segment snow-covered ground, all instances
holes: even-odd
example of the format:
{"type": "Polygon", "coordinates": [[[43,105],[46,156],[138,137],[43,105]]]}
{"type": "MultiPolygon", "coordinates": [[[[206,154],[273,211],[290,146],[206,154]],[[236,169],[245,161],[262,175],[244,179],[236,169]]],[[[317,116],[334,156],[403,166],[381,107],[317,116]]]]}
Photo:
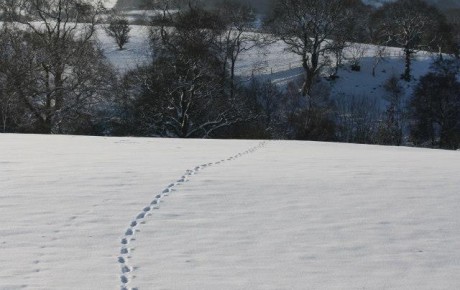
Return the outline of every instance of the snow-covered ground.
{"type": "Polygon", "coordinates": [[[119,289],[123,286],[134,289],[229,289],[460,289],[460,256],[457,243],[460,239],[459,192],[460,152],[420,149],[309,142],[194,140],[23,135],[0,134],[0,289],[119,289]],[[160,208],[156,209],[157,196],[161,197],[160,208]]]}
{"type": "Polygon", "coordinates": [[[148,35],[148,27],[145,26],[131,25],[130,38],[129,43],[126,45],[124,50],[120,50],[112,37],[111,39],[101,27],[97,30],[97,36],[98,44],[103,51],[105,55],[110,62],[119,72],[124,73],[139,66],[148,64],[151,59],[151,52],[148,35]]]}

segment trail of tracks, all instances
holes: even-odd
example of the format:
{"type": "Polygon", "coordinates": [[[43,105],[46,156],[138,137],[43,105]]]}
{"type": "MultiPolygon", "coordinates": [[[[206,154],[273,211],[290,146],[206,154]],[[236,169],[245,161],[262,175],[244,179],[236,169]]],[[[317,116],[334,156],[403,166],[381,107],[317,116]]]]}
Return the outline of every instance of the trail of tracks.
{"type": "Polygon", "coordinates": [[[138,288],[134,287],[129,288],[128,285],[132,282],[134,267],[130,262],[131,254],[131,245],[134,239],[134,237],[145,220],[150,216],[152,212],[160,207],[161,200],[176,190],[176,187],[188,181],[192,176],[209,167],[214,165],[218,165],[225,162],[231,161],[252,153],[262,148],[266,145],[266,142],[261,142],[256,146],[252,147],[245,151],[221,160],[196,166],[192,169],[186,170],[184,174],[175,182],[170,184],[153,198],[148,205],[143,208],[130,223],[123,235],[120,242],[120,252],[118,258],[118,262],[120,266],[120,276],[121,290],[139,290],[138,288]]]}

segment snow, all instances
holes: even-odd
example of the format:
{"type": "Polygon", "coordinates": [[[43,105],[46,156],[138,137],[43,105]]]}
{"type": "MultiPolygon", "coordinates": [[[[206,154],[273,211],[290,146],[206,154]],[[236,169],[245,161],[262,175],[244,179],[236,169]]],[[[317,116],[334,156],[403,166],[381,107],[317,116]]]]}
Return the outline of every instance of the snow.
{"type": "Polygon", "coordinates": [[[0,258],[0,289],[119,289],[123,286],[134,289],[415,289],[460,289],[460,253],[457,242],[460,238],[459,190],[460,154],[456,151],[308,142],[239,140],[188,140],[141,138],[115,138],[0,134],[0,242],[2,250],[0,258]]]}
{"type": "Polygon", "coordinates": [[[118,0],[103,0],[103,3],[106,8],[112,8],[116,5],[118,0]]]}

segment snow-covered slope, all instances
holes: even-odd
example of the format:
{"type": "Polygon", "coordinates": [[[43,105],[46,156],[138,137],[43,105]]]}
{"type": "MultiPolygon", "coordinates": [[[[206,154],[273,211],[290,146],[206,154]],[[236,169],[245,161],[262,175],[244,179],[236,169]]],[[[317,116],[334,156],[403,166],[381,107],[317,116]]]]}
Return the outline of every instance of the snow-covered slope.
{"type": "Polygon", "coordinates": [[[0,289],[119,289],[123,286],[140,289],[434,289],[460,289],[460,253],[457,242],[460,238],[459,193],[460,152],[326,143],[274,141],[262,144],[258,141],[187,140],[167,139],[13,135],[1,134],[0,139],[0,265],[0,289]],[[160,208],[156,209],[157,194],[161,196],[160,208]],[[138,217],[145,210],[146,218],[138,217]]]}

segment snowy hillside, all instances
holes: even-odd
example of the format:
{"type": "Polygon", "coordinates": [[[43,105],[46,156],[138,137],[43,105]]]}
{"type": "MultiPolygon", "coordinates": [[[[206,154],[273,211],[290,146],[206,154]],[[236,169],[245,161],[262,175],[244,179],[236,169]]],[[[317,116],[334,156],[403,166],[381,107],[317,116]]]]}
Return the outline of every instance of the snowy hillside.
{"type": "MultiPolygon", "coordinates": [[[[385,92],[383,88],[384,83],[392,76],[399,76],[404,70],[403,50],[399,48],[387,47],[384,53],[384,58],[376,69],[376,75],[372,77],[372,67],[375,62],[378,46],[364,44],[354,44],[344,50],[344,66],[339,71],[337,80],[330,82],[334,95],[363,96],[374,98],[381,100],[385,92]],[[361,63],[362,70],[359,72],[351,71],[349,62],[358,49],[362,52],[361,63]]],[[[286,51],[286,46],[281,40],[270,45],[257,49],[253,49],[241,55],[236,68],[237,74],[247,80],[252,76],[264,79],[268,79],[282,87],[304,75],[299,56],[286,51]]],[[[137,65],[148,64],[151,58],[148,37],[148,27],[132,25],[131,40],[126,46],[126,50],[119,51],[113,39],[108,38],[103,31],[99,30],[98,36],[102,49],[110,61],[118,70],[125,72],[130,69],[134,69],[137,65]]],[[[414,86],[419,78],[427,73],[431,64],[437,55],[421,51],[416,54],[413,64],[413,73],[414,81],[406,85],[406,94],[410,95],[414,86]]],[[[323,74],[327,75],[327,71],[323,74]]]]}
{"type": "Polygon", "coordinates": [[[13,135],[1,134],[0,139],[0,243],[2,248],[0,276],[0,289],[178,289],[410,289],[460,289],[460,254],[457,243],[460,238],[459,190],[460,152],[419,149],[308,142],[189,140],[164,139],[13,135]]]}

